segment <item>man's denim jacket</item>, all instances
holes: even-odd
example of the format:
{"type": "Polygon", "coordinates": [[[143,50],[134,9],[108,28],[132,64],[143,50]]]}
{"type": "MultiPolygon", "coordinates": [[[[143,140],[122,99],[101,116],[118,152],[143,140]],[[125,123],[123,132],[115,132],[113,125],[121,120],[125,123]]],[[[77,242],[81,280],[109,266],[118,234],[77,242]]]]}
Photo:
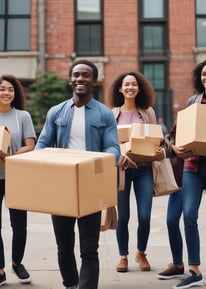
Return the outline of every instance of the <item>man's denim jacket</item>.
{"type": "MultiPolygon", "coordinates": [[[[117,125],[113,114],[111,110],[103,104],[93,98],[85,105],[85,125],[86,131],[85,136],[86,146],[86,150],[91,151],[101,152],[105,152],[110,153],[115,155],[116,163],[119,159],[120,155],[120,149],[118,141],[117,125]]],[[[73,99],[69,99],[53,107],[48,111],[45,123],[37,142],[36,149],[40,149],[55,146],[61,148],[68,148],[69,139],[70,135],[72,120],[74,111],[74,106],[73,99]]]]}

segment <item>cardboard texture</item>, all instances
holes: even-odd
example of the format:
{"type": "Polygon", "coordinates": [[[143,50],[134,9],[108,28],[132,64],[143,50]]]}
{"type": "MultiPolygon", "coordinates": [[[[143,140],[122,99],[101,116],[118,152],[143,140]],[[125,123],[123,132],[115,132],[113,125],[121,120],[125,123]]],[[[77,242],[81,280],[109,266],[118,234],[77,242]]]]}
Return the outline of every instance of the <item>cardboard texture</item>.
{"type": "Polygon", "coordinates": [[[6,156],[11,154],[11,135],[7,127],[3,126],[0,126],[0,151],[1,155],[5,155],[6,156]]]}
{"type": "Polygon", "coordinates": [[[138,162],[149,162],[154,160],[154,156],[156,151],[160,145],[160,143],[163,138],[162,130],[161,125],[153,124],[145,124],[134,123],[132,126],[131,130],[130,141],[120,145],[121,151],[123,153],[129,156],[133,161],[138,162]]]}
{"type": "Polygon", "coordinates": [[[185,109],[178,112],[177,116],[176,137],[176,146],[182,146],[187,150],[193,150],[197,155],[202,156],[206,156],[206,132],[205,128],[206,118],[206,104],[194,103],[185,109]]]}
{"type": "Polygon", "coordinates": [[[143,162],[151,162],[155,160],[155,159],[154,155],[142,155],[137,153],[133,153],[131,150],[131,146],[130,142],[125,142],[127,143],[120,144],[121,153],[126,155],[131,158],[134,162],[138,163],[143,162]]]}
{"type": "Polygon", "coordinates": [[[120,143],[128,142],[130,138],[131,130],[132,125],[131,124],[129,125],[119,125],[117,126],[118,132],[119,143],[122,144],[120,143]]]}
{"type": "Polygon", "coordinates": [[[116,205],[117,201],[117,169],[115,163],[115,158],[112,154],[96,152],[89,152],[77,150],[66,149],[48,148],[8,157],[6,160],[6,191],[5,195],[6,207],[25,210],[66,216],[81,217],[98,211],[116,205]]]}

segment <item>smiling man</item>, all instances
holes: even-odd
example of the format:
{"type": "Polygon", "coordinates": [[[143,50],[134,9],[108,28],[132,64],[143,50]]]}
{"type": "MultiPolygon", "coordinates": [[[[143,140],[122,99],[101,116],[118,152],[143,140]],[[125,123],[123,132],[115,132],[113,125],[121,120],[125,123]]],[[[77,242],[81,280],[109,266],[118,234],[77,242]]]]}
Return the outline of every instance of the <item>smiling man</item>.
{"type": "MultiPolygon", "coordinates": [[[[112,111],[107,107],[92,97],[92,91],[98,77],[98,72],[97,68],[92,62],[85,60],[81,60],[73,63],[69,70],[69,83],[73,90],[73,97],[51,108],[48,113],[44,126],[37,142],[36,149],[54,146],[61,148],[67,148],[110,153],[114,154],[117,162],[120,156],[120,150],[118,142],[117,125],[112,111]]],[[[97,289],[99,276],[99,256],[98,258],[99,235],[101,219],[101,211],[78,219],[72,217],[52,216],[52,221],[57,244],[59,266],[63,281],[63,285],[68,289],[97,289]],[[77,220],[78,225],[80,244],[80,251],[82,263],[79,275],[74,251],[75,239],[74,227],[77,220]]]]}

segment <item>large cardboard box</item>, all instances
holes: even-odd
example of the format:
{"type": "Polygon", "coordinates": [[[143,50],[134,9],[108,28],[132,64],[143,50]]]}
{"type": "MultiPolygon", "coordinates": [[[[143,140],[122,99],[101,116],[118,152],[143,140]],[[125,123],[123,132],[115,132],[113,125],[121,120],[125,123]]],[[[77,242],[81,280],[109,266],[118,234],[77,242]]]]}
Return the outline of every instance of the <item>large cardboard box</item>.
{"type": "Polygon", "coordinates": [[[21,209],[35,212],[39,212],[67,216],[81,217],[98,211],[116,205],[117,201],[117,170],[115,164],[115,158],[112,154],[96,152],[88,152],[77,150],[50,148],[30,152],[9,157],[6,158],[6,206],[9,208],[21,209]]]}
{"type": "Polygon", "coordinates": [[[206,121],[206,104],[194,103],[188,107],[178,112],[177,116],[176,137],[176,146],[182,146],[187,150],[192,150],[198,155],[202,156],[206,156],[206,131],[205,127],[206,121]]]}
{"type": "Polygon", "coordinates": [[[117,126],[118,132],[119,143],[121,144],[129,141],[131,132],[131,129],[132,125],[130,124],[126,125],[119,125],[117,126]]]}
{"type": "Polygon", "coordinates": [[[7,127],[3,126],[0,126],[0,153],[1,155],[5,155],[6,156],[11,154],[11,135],[7,127]]]}
{"type": "Polygon", "coordinates": [[[120,145],[121,151],[122,153],[127,155],[133,160],[136,162],[144,162],[153,161],[156,151],[160,145],[160,144],[163,139],[163,137],[161,125],[153,124],[145,124],[133,123],[132,126],[131,130],[130,141],[120,145]]]}

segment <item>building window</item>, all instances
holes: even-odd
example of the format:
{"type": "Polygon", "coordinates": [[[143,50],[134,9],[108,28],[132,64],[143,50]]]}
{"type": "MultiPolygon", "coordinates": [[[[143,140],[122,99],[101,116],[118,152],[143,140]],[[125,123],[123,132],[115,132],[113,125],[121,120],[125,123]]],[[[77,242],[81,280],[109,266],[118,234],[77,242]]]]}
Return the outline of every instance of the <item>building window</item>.
{"type": "Polygon", "coordinates": [[[1,0],[0,3],[0,51],[28,51],[30,48],[30,0],[1,0]]]}
{"type": "Polygon", "coordinates": [[[197,47],[206,47],[206,1],[204,0],[196,0],[196,43],[197,47]]]}
{"type": "Polygon", "coordinates": [[[163,4],[164,0],[144,0],[142,4],[142,14],[143,18],[162,18],[164,17],[164,13],[163,4]]]}
{"type": "Polygon", "coordinates": [[[149,79],[151,83],[153,83],[155,90],[161,90],[165,88],[165,76],[166,74],[165,67],[164,63],[145,63],[143,67],[143,71],[145,76],[149,79]]]}
{"type": "Polygon", "coordinates": [[[103,35],[102,4],[103,6],[102,0],[76,0],[76,21],[75,25],[76,45],[76,52],[77,56],[101,56],[103,53],[103,35]]]}
{"type": "Polygon", "coordinates": [[[139,41],[140,45],[140,56],[159,55],[163,56],[167,54],[168,41],[167,36],[167,1],[161,0],[139,0],[140,5],[139,9],[140,13],[139,16],[140,22],[139,20],[140,37],[139,41]]]}
{"type": "Polygon", "coordinates": [[[144,63],[142,67],[143,73],[147,78],[153,85],[156,94],[155,105],[154,107],[157,119],[162,118],[168,127],[171,127],[173,122],[172,115],[172,98],[171,91],[167,89],[167,74],[168,76],[167,69],[167,64],[164,62],[154,62],[152,63],[144,63]]]}
{"type": "Polygon", "coordinates": [[[172,102],[172,98],[171,93],[168,89],[168,67],[169,57],[168,53],[169,49],[168,28],[168,0],[139,0],[139,56],[140,68],[144,75],[149,79],[153,86],[155,90],[156,97],[155,104],[154,108],[156,113],[157,118],[163,118],[169,128],[173,122],[172,102]]]}
{"type": "Polygon", "coordinates": [[[164,37],[163,39],[164,33],[164,28],[163,26],[158,24],[154,25],[150,24],[146,24],[142,27],[143,37],[142,49],[144,52],[144,54],[150,54],[154,53],[163,54],[164,52],[164,37]]]}

